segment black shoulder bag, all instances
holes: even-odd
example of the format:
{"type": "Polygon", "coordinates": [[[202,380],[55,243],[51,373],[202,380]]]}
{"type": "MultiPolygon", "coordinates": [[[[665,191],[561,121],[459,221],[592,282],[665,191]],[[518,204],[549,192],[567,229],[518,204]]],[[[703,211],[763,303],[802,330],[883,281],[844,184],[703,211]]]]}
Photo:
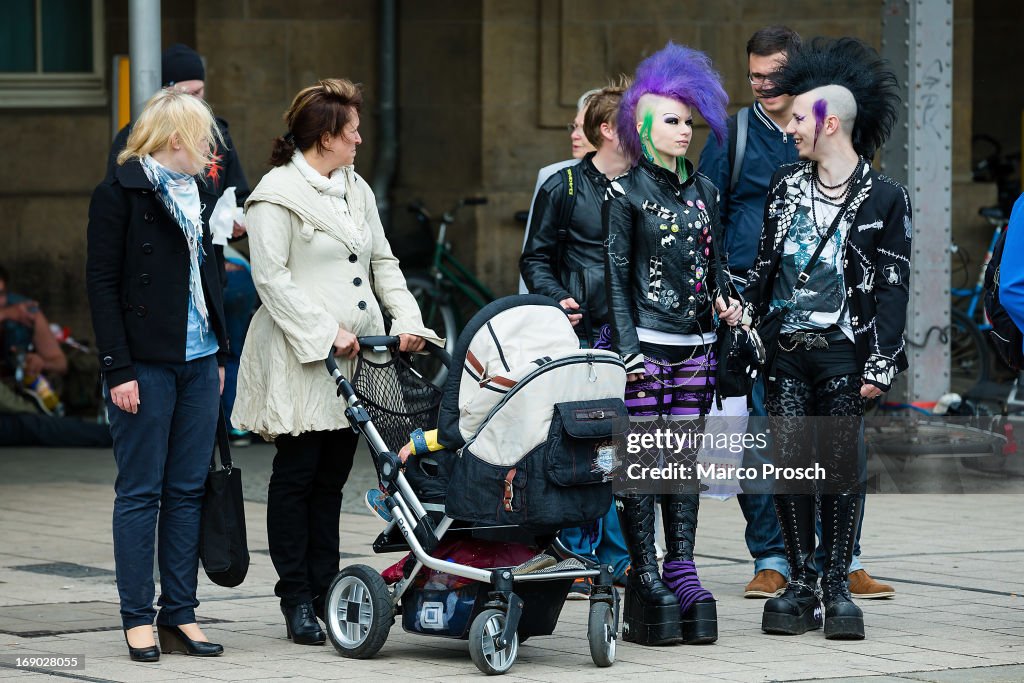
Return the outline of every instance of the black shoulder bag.
{"type": "MultiPolygon", "coordinates": [[[[716,345],[715,396],[717,409],[722,410],[722,398],[746,396],[750,405],[753,384],[760,365],[763,361],[763,350],[755,332],[751,333],[739,326],[729,326],[719,324],[716,345]]],[[[718,225],[712,225],[712,234],[716,272],[716,285],[723,298],[727,300],[731,292],[725,260],[722,253],[724,246],[719,220],[718,225]]],[[[706,206],[710,206],[698,178],[694,185],[706,206]]],[[[736,296],[743,302],[742,295],[737,291],[736,296]]]]}
{"type": "Polygon", "coordinates": [[[248,570],[250,559],[247,547],[246,530],[240,469],[232,464],[225,417],[222,410],[218,422],[216,447],[213,451],[202,504],[199,555],[206,573],[212,582],[225,587],[236,587],[243,582],[248,570]],[[216,452],[219,448],[222,467],[217,468],[216,452]]]}
{"type": "MultiPolygon", "coordinates": [[[[809,280],[811,273],[825,246],[831,239],[837,231],[842,218],[846,212],[854,196],[858,193],[864,177],[863,173],[858,177],[832,222],[829,229],[819,242],[814,252],[804,268],[798,276],[790,298],[779,307],[768,312],[755,327],[764,347],[767,358],[764,367],[765,374],[769,372],[777,355],[779,347],[779,339],[785,317],[795,305],[797,292],[804,287],[809,280]]],[[[861,165],[858,163],[857,172],[861,172],[861,165]]]]}

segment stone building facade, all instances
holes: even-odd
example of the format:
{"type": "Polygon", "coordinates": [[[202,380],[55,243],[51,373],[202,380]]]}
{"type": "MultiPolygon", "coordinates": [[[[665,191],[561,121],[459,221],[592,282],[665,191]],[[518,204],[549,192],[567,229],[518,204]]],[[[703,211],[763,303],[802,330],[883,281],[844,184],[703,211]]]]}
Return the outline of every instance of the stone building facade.
{"type": "MultiPolygon", "coordinates": [[[[876,0],[839,0],[823,3],[800,0],[672,0],[398,0],[398,164],[392,187],[392,242],[410,266],[425,255],[429,242],[403,207],[416,197],[439,212],[460,196],[487,195],[489,204],[465,210],[450,235],[457,254],[500,294],[514,291],[523,226],[512,216],[527,208],[538,168],[569,156],[566,128],[580,93],[634,69],[639,60],[672,40],[707,50],[722,74],[734,109],[749,104],[744,45],[751,32],[768,23],[785,23],[805,35],[855,35],[878,47],[881,34],[881,4],[876,0]]],[[[184,42],[195,46],[207,61],[207,97],[218,114],[227,120],[251,185],[266,172],[271,139],[283,132],[282,115],[297,90],[325,76],[345,76],[365,84],[363,139],[356,170],[369,179],[375,170],[378,4],[372,0],[177,0],[162,3],[164,44],[184,42]]],[[[111,133],[110,107],[24,109],[7,106],[0,91],[0,125],[7,135],[5,163],[0,165],[1,261],[11,270],[16,289],[37,295],[53,319],[69,324],[81,337],[91,337],[84,287],[85,232],[89,194],[102,177],[111,133]]],[[[970,183],[972,115],[992,103],[1021,110],[1021,90],[1006,87],[1016,83],[1015,64],[1005,63],[1003,73],[985,75],[1003,86],[973,91],[976,5],[985,5],[986,26],[996,26],[992,5],[1004,5],[1009,15],[1020,14],[1016,0],[954,1],[954,236],[981,240],[973,213],[995,195],[991,187],[970,183]]],[[[105,58],[128,51],[127,0],[93,0],[102,3],[105,58]]],[[[708,129],[700,126],[691,149],[696,159],[708,129]]]]}

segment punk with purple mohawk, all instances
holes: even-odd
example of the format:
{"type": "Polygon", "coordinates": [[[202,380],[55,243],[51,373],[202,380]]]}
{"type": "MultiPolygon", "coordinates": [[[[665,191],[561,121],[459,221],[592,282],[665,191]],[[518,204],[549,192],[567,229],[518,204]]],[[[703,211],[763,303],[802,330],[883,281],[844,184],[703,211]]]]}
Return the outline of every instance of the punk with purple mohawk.
{"type": "MultiPolygon", "coordinates": [[[[716,327],[724,340],[741,339],[741,309],[723,252],[717,188],[685,158],[692,134],[691,110],[699,110],[719,139],[725,139],[727,96],[706,54],[671,43],[641,63],[619,109],[617,128],[621,149],[633,165],[624,181],[625,193],[606,200],[602,213],[606,251],[604,267],[612,350],[620,354],[626,369],[625,406],[632,418],[668,420],[681,432],[700,434],[715,397],[719,363],[716,327]],[[737,332],[723,334],[728,326],[737,332]]],[[[623,640],[644,645],[712,643],[718,638],[716,602],[712,593],[702,586],[693,557],[700,488],[697,479],[638,489],[615,502],[631,560],[623,607],[623,640]],[[664,563],[659,572],[652,524],[655,492],[659,494],[667,541],[664,563]]],[[[669,457],[686,472],[695,472],[697,447],[684,446],[669,457]]]]}
{"type": "Polygon", "coordinates": [[[670,42],[664,48],[642,61],[638,67],[633,84],[624,95],[619,112],[617,124],[620,143],[624,151],[635,165],[643,153],[640,136],[636,128],[638,117],[637,107],[641,97],[650,94],[659,95],[677,100],[698,111],[708,123],[719,142],[724,144],[727,132],[727,110],[728,97],[722,85],[720,75],[713,68],[709,57],[703,52],[670,42]]]}

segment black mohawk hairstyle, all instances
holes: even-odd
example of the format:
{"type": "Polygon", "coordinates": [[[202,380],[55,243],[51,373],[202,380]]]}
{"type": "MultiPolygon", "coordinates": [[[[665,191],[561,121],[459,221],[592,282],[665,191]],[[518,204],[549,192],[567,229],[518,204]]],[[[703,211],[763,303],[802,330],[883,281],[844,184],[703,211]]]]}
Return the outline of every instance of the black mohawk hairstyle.
{"type": "Polygon", "coordinates": [[[870,160],[878,149],[888,138],[898,118],[901,99],[897,79],[887,63],[874,49],[857,39],[849,37],[834,39],[818,37],[792,54],[787,55],[787,60],[772,77],[773,87],[764,91],[767,96],[790,95],[796,96],[826,85],[836,85],[844,87],[852,93],[857,105],[857,113],[852,132],[852,143],[857,153],[870,160]]]}

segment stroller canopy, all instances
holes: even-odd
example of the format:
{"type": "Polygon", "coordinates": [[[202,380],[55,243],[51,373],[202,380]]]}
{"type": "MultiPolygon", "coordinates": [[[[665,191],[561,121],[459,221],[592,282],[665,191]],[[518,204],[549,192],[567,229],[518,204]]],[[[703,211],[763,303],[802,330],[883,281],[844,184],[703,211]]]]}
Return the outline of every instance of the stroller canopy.
{"type": "Polygon", "coordinates": [[[580,350],[578,337],[564,312],[553,299],[537,295],[521,295],[502,298],[481,309],[470,321],[457,340],[439,412],[439,440],[454,451],[474,438],[489,420],[487,444],[475,443],[474,454],[493,464],[513,462],[548,436],[554,403],[592,398],[623,397],[625,379],[624,370],[616,354],[598,350],[580,350]],[[542,367],[558,368],[556,372],[537,372],[542,367]],[[528,379],[529,387],[520,383],[528,379]]]}

